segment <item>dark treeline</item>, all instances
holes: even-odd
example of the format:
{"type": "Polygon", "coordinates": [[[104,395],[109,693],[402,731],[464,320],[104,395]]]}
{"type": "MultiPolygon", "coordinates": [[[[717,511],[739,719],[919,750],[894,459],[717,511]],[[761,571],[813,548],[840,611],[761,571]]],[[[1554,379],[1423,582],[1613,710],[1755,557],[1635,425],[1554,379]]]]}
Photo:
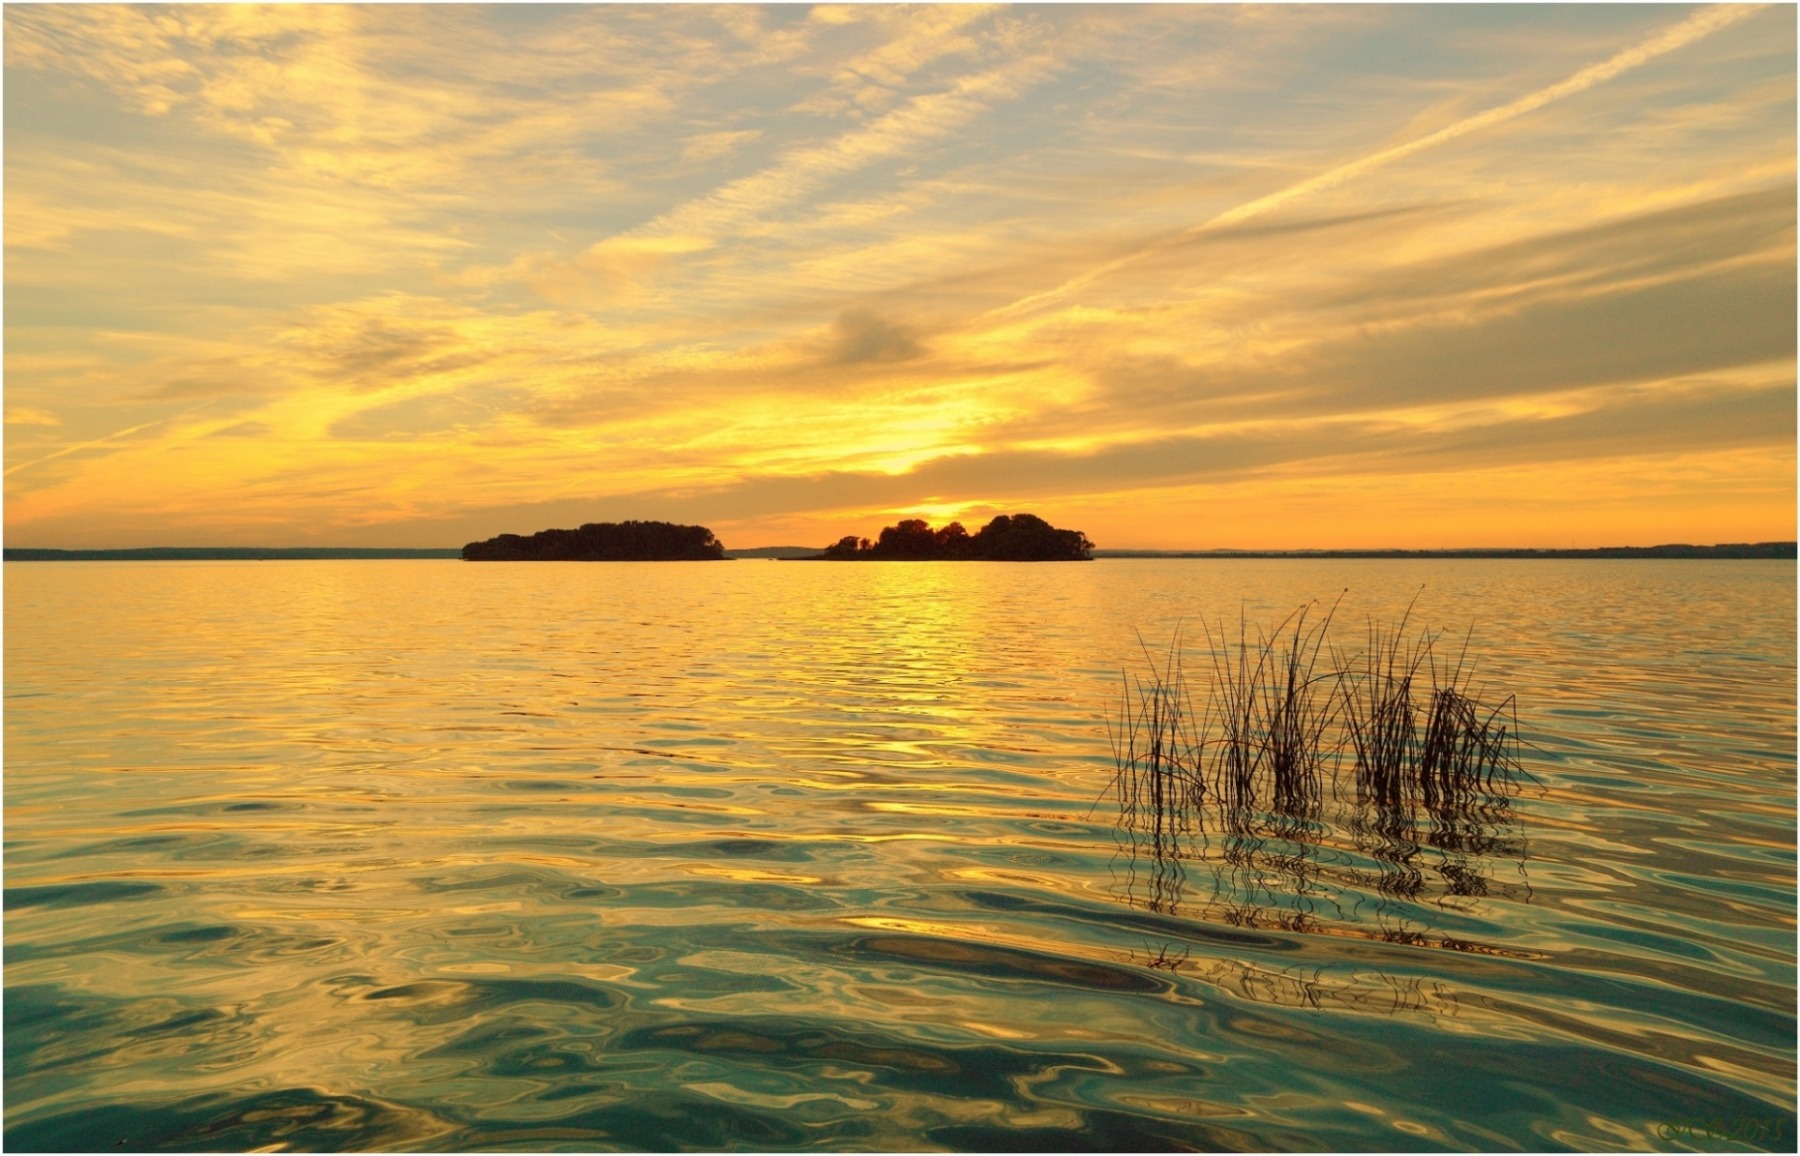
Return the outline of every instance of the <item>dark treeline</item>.
{"type": "Polygon", "coordinates": [[[646,561],[723,560],[724,548],[708,528],[655,521],[628,521],[621,523],[590,523],[573,530],[548,529],[526,537],[509,533],[463,546],[461,555],[464,561],[646,561]]]}
{"type": "MultiPolygon", "coordinates": [[[[1176,551],[1116,549],[1054,555],[1052,559],[1001,554],[979,555],[1014,560],[1052,560],[1062,558],[1315,559],[1520,559],[1614,558],[1623,559],[1795,559],[1796,542],[1783,542],[1572,549],[1352,550],[1278,551],[1176,551]]],[[[4,548],[5,562],[50,561],[424,559],[464,557],[464,551],[453,548],[349,547],[154,547],[103,549],[4,548]]],[[[940,538],[947,553],[875,553],[878,543],[847,537],[821,555],[815,547],[779,546],[722,551],[726,558],[964,558],[976,556],[960,552],[971,538],[956,524],[935,531],[915,520],[884,531],[883,542],[890,533],[908,549],[919,526],[933,537],[932,550],[938,550],[940,538]]],[[[494,549],[503,540],[519,543],[534,541],[513,534],[472,545],[494,549]]],[[[1029,515],[1013,515],[1013,523],[1022,518],[1038,521],[1029,515]]],[[[577,534],[581,531],[546,531],[551,534],[577,534]]]]}
{"type": "Polygon", "coordinates": [[[883,529],[875,541],[848,535],[816,557],[826,560],[937,560],[1060,561],[1090,560],[1093,545],[1081,531],[1058,529],[1033,514],[999,515],[972,535],[957,521],[935,530],[924,520],[909,519],[883,529]]]}

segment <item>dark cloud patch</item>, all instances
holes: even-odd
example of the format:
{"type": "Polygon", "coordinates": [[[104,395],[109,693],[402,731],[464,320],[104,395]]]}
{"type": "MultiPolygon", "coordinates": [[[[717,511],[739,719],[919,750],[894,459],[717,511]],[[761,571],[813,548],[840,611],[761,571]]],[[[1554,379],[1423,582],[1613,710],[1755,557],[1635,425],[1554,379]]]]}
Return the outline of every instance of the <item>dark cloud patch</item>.
{"type": "Polygon", "coordinates": [[[461,346],[453,331],[443,327],[392,324],[381,319],[369,318],[351,333],[319,344],[311,350],[316,373],[348,386],[355,392],[373,392],[422,377],[451,372],[491,361],[493,353],[461,346]]]}
{"type": "Polygon", "coordinates": [[[325,361],[345,376],[384,375],[395,366],[412,362],[424,356],[441,344],[445,335],[438,331],[394,327],[378,319],[367,319],[357,331],[321,352],[325,361]]]}
{"type": "Polygon", "coordinates": [[[840,314],[834,326],[831,359],[838,364],[883,363],[903,361],[918,357],[924,352],[911,331],[868,309],[851,309],[840,314]]]}

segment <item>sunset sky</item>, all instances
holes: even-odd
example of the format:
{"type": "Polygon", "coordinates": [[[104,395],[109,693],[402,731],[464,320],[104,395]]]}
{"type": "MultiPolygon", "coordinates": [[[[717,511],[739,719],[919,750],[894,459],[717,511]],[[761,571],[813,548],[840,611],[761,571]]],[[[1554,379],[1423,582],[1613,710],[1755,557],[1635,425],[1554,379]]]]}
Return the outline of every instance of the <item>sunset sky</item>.
{"type": "Polygon", "coordinates": [[[1031,511],[1113,548],[1569,546],[1790,539],[1796,534],[1795,8],[1644,6],[128,7],[8,5],[5,10],[5,534],[9,546],[457,545],[494,534],[638,517],[706,524],[731,547],[823,543],[912,516],[976,526],[998,512],[1031,511]]]}

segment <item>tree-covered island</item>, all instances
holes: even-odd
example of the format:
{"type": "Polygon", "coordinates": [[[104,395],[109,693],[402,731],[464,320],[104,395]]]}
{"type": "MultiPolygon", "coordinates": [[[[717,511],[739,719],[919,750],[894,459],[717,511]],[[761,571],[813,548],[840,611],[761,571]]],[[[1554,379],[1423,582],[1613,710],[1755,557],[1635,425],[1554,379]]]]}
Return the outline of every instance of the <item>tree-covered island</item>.
{"type": "Polygon", "coordinates": [[[909,519],[883,529],[876,541],[847,535],[813,560],[978,560],[1001,561],[1090,561],[1093,545],[1082,531],[1058,529],[1033,514],[998,515],[972,536],[958,521],[934,530],[925,520],[909,519]]]}
{"type": "Polygon", "coordinates": [[[655,561],[724,560],[724,547],[707,527],[683,525],[657,521],[628,521],[621,523],[590,523],[573,530],[551,528],[526,537],[507,533],[485,541],[468,543],[460,553],[463,561],[655,561]]]}

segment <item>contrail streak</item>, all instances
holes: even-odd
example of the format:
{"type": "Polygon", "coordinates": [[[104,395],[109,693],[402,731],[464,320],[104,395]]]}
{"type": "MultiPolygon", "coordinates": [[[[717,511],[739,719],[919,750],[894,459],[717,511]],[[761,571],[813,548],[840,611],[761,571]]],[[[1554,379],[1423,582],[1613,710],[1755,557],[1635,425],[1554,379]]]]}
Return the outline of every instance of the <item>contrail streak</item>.
{"type": "Polygon", "coordinates": [[[1563,81],[1462,120],[1437,131],[1343,165],[1238,206],[1090,270],[1054,288],[992,311],[988,316],[1005,316],[1024,312],[1068,295],[1137,261],[1196,236],[1271,212],[1293,201],[1337,186],[1392,162],[1465,135],[1511,120],[1562,98],[1585,91],[1663,55],[1701,39],[1758,11],[1759,5],[1735,4],[1703,8],[1684,20],[1598,64],[1584,68],[1563,81]]]}
{"type": "Polygon", "coordinates": [[[8,467],[1,476],[9,476],[18,471],[82,450],[105,444],[122,437],[166,423],[192,410],[118,431],[100,438],[67,446],[62,449],[32,460],[8,467]]]}

